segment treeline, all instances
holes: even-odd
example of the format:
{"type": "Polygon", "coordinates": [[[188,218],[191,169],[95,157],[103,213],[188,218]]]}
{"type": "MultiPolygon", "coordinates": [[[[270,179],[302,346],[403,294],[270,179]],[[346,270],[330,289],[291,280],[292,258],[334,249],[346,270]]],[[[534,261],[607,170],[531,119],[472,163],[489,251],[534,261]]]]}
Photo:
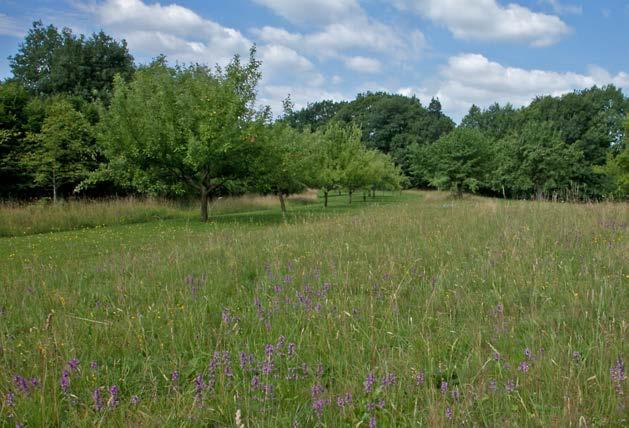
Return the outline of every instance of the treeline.
{"type": "Polygon", "coordinates": [[[629,135],[628,100],[617,87],[596,87],[567,94],[560,97],[545,96],[536,98],[529,106],[517,108],[495,104],[485,110],[473,105],[458,127],[442,113],[439,101],[433,99],[425,109],[418,99],[383,93],[360,94],[353,102],[317,101],[286,119],[297,128],[316,129],[334,120],[357,124],[362,131],[363,142],[368,146],[390,154],[408,178],[412,186],[448,189],[459,195],[466,191],[508,198],[523,198],[585,200],[609,198],[622,199],[629,197],[629,155],[627,141],[629,135]]]}
{"type": "MultiPolygon", "coordinates": [[[[208,219],[208,203],[213,197],[249,191],[277,195],[284,213],[286,196],[314,187],[323,190],[326,207],[329,191],[346,188],[350,204],[355,192],[362,191],[365,198],[377,189],[400,189],[405,181],[402,173],[387,154],[367,147],[361,142],[361,130],[351,124],[333,120],[316,130],[297,130],[283,120],[273,121],[268,107],[256,107],[256,90],[260,77],[260,65],[253,47],[246,63],[237,56],[224,68],[200,65],[171,67],[162,55],[147,65],[135,67],[124,42],[117,42],[100,32],[88,38],[36,22],[10,63],[15,77],[0,84],[1,196],[7,198],[29,198],[47,195],[54,200],[72,195],[102,195],[136,193],[184,197],[195,193],[201,199],[201,219],[208,219]]],[[[285,116],[291,116],[292,105],[288,97],[285,103],[285,116]]]]}

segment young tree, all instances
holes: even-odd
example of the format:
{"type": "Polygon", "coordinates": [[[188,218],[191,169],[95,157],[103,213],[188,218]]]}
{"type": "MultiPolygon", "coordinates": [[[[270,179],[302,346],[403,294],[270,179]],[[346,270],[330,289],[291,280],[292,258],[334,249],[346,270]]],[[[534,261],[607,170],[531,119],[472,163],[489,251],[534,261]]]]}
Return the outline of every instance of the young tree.
{"type": "Polygon", "coordinates": [[[35,183],[51,189],[53,201],[57,201],[59,191],[61,187],[69,184],[76,185],[85,178],[95,166],[95,154],[93,148],[93,133],[89,124],[80,112],[76,111],[67,100],[60,99],[53,102],[47,109],[46,116],[40,134],[31,134],[31,138],[35,144],[34,150],[25,156],[23,163],[28,171],[32,173],[35,183]]]}
{"type": "Polygon", "coordinates": [[[262,193],[271,193],[279,197],[283,217],[286,213],[286,198],[293,194],[299,193],[306,189],[306,182],[308,181],[310,164],[306,142],[310,136],[310,132],[303,133],[294,129],[284,122],[277,122],[270,126],[264,151],[256,168],[255,186],[256,190],[262,193]]]}
{"type": "Polygon", "coordinates": [[[207,220],[209,198],[228,181],[246,180],[252,176],[256,160],[265,146],[257,139],[264,134],[269,110],[259,111],[254,110],[256,86],[260,78],[260,63],[256,59],[254,46],[247,63],[243,64],[239,56],[235,57],[225,69],[196,66],[171,68],[167,66],[164,58],[159,58],[149,66],[137,71],[132,82],[127,83],[121,77],[116,78],[110,107],[102,122],[100,140],[109,162],[110,176],[143,192],[172,192],[181,193],[191,189],[200,194],[202,222],[207,220]]]}

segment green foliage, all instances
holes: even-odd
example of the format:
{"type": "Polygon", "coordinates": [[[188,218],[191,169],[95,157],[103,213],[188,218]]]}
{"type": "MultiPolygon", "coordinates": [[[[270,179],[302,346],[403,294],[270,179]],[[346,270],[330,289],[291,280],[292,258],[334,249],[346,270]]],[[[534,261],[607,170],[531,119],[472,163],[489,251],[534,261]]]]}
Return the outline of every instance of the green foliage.
{"type": "Polygon", "coordinates": [[[607,160],[605,165],[596,169],[596,172],[604,173],[610,182],[609,186],[610,192],[613,197],[621,199],[629,199],[629,114],[625,121],[625,128],[621,152],[615,155],[613,152],[608,153],[607,160]]]}
{"type": "Polygon", "coordinates": [[[552,123],[539,123],[531,122],[522,129],[517,136],[513,136],[501,141],[497,148],[497,165],[496,174],[498,185],[508,188],[513,196],[524,197],[535,195],[539,200],[572,189],[572,184],[582,168],[582,153],[573,145],[567,145],[562,141],[561,136],[552,123]]]}
{"type": "Polygon", "coordinates": [[[420,175],[435,187],[450,190],[459,196],[465,191],[475,192],[481,187],[487,185],[492,164],[491,147],[486,136],[476,129],[470,128],[458,128],[431,145],[424,147],[415,147],[413,154],[415,161],[415,173],[420,175]]]}
{"type": "Polygon", "coordinates": [[[110,107],[102,121],[100,140],[104,153],[111,162],[99,170],[97,178],[111,177],[142,192],[158,194],[169,193],[181,194],[192,189],[201,194],[201,218],[207,220],[207,199],[228,181],[245,181],[254,175],[256,161],[264,148],[264,142],[257,139],[264,136],[268,111],[255,112],[254,107],[256,85],[260,77],[259,68],[260,64],[255,58],[255,49],[252,49],[248,63],[243,64],[237,55],[225,69],[212,70],[200,65],[172,68],[167,66],[163,58],[154,61],[150,66],[138,69],[132,82],[127,83],[120,77],[116,78],[110,107]]]}
{"type": "Polygon", "coordinates": [[[83,35],[75,36],[70,28],[65,28],[60,31],[52,25],[44,26],[41,21],[35,21],[15,56],[11,57],[11,68],[15,79],[35,95],[44,96],[59,94],[75,95],[87,100],[98,100],[107,101],[111,90],[114,75],[119,74],[125,79],[129,79],[134,71],[133,57],[130,55],[125,41],[118,42],[103,32],[95,33],[88,38],[83,35]]]}
{"type": "Polygon", "coordinates": [[[47,110],[46,118],[43,123],[40,133],[29,135],[35,146],[22,160],[22,164],[32,173],[34,183],[50,189],[52,198],[56,202],[60,188],[69,185],[73,187],[79,184],[88,174],[95,164],[95,155],[93,141],[93,133],[90,125],[80,112],[76,111],[67,100],[60,99],[51,103],[47,110]]]}

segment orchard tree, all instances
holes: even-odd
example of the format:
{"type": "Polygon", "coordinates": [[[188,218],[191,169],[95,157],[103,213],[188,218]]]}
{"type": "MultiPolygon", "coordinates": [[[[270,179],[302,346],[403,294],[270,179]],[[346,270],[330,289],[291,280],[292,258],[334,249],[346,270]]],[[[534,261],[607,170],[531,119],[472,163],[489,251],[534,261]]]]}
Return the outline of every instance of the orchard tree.
{"type": "Polygon", "coordinates": [[[258,138],[264,135],[269,116],[268,109],[255,111],[256,86],[260,78],[260,63],[255,57],[256,50],[253,46],[247,63],[243,63],[238,55],[224,68],[211,69],[200,65],[172,68],[167,65],[164,57],[160,57],[148,66],[137,71],[133,80],[128,83],[121,77],[116,78],[110,107],[102,122],[100,141],[109,162],[100,172],[100,177],[111,177],[140,191],[152,193],[171,192],[180,194],[192,189],[199,194],[201,202],[201,221],[207,221],[209,199],[226,183],[234,181],[246,181],[251,178],[264,145],[258,138]]]}
{"type": "Polygon", "coordinates": [[[262,193],[271,193],[279,197],[283,217],[286,213],[286,197],[304,191],[309,177],[310,159],[308,155],[309,147],[307,143],[312,135],[307,131],[303,133],[291,127],[284,122],[277,122],[269,127],[269,131],[266,137],[265,148],[256,167],[255,176],[255,189],[262,193]]]}
{"type": "Polygon", "coordinates": [[[71,103],[66,100],[61,99],[52,102],[47,109],[46,116],[40,132],[36,134],[31,134],[31,138],[35,145],[32,151],[25,155],[23,162],[24,168],[32,174],[34,183],[50,189],[52,193],[53,202],[57,201],[60,188],[67,185],[77,186],[95,167],[95,153],[93,143],[93,133],[89,123],[82,114],[74,109],[71,103]]]}

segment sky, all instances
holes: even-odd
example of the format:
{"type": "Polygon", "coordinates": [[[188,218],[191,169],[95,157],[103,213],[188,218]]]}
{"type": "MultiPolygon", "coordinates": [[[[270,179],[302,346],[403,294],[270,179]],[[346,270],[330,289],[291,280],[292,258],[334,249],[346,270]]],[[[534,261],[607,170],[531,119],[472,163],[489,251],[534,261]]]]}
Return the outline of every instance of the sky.
{"type": "Polygon", "coordinates": [[[144,63],[163,53],[174,63],[226,64],[236,53],[246,56],[251,45],[256,43],[263,74],[258,93],[259,103],[270,105],[276,114],[281,112],[281,101],[289,94],[298,109],[321,99],[345,100],[367,91],[383,91],[417,96],[426,106],[432,97],[440,98],[444,111],[458,122],[474,103],[484,108],[495,102],[526,106],[536,95],[557,95],[595,85],[615,84],[629,96],[629,0],[320,0],[86,0],[0,0],[0,79],[11,76],[9,57],[17,52],[20,43],[34,20],[88,34],[101,29],[118,39],[125,39],[137,63],[144,63]]]}

